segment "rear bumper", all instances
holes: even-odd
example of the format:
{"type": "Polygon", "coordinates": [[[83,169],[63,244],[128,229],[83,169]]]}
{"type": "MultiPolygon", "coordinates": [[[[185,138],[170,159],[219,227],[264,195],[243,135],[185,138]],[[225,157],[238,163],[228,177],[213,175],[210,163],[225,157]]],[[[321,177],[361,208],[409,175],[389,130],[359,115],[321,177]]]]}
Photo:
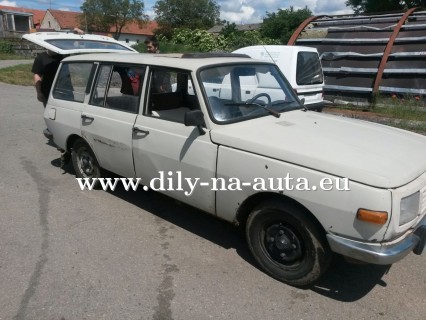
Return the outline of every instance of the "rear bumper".
{"type": "Polygon", "coordinates": [[[386,265],[395,263],[403,258],[411,252],[420,255],[425,247],[426,237],[426,218],[423,218],[415,230],[400,240],[397,240],[390,243],[384,243],[376,244],[359,242],[341,237],[331,234],[327,234],[327,239],[332,251],[354,259],[374,264],[386,265]]]}

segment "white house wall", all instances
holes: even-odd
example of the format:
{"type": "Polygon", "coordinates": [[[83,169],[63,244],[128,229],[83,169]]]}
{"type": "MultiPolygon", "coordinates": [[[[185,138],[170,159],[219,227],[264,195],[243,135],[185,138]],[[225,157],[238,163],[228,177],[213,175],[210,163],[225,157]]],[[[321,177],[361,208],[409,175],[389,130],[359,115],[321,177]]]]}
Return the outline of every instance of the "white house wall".
{"type": "Polygon", "coordinates": [[[61,28],[58,22],[49,11],[46,11],[46,13],[41,23],[41,29],[53,29],[60,32],[61,28]]]}

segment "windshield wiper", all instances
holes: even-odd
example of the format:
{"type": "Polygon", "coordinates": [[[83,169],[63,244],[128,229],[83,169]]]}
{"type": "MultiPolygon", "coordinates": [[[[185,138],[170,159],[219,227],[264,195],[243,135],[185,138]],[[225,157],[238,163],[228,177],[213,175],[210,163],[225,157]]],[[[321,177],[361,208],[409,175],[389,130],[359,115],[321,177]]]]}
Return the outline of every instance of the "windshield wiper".
{"type": "Polygon", "coordinates": [[[252,106],[257,106],[262,108],[268,112],[272,115],[277,118],[278,118],[282,115],[280,113],[274,110],[269,108],[269,107],[256,103],[252,102],[253,103],[237,103],[225,104],[225,106],[243,106],[247,107],[252,106]]]}

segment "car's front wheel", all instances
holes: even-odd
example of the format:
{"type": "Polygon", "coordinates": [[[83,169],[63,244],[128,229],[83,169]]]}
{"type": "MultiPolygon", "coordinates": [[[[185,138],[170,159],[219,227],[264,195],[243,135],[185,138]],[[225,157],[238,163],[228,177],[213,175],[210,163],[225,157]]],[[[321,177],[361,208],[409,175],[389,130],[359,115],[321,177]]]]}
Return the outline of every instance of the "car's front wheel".
{"type": "Polygon", "coordinates": [[[331,252],[322,229],[306,210],[294,204],[277,201],[266,201],[257,206],[249,215],[246,226],[246,234],[248,245],[254,257],[263,270],[274,278],[294,286],[307,286],[315,282],[325,271],[328,267],[331,259],[331,252]]]}
{"type": "Polygon", "coordinates": [[[96,181],[94,183],[94,188],[98,188],[100,184],[97,179],[101,177],[102,170],[93,152],[88,144],[82,139],[77,139],[73,145],[71,154],[73,166],[75,171],[78,178],[87,178],[92,182],[96,177],[96,181]]]}

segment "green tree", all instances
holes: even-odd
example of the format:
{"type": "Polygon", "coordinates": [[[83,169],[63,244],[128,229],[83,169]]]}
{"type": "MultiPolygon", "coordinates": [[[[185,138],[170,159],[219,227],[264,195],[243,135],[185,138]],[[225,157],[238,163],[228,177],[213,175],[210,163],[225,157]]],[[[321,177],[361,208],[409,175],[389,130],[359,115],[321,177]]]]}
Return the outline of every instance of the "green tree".
{"type": "Polygon", "coordinates": [[[291,7],[288,9],[280,9],[276,12],[272,13],[267,12],[262,24],[260,31],[262,37],[280,40],[283,45],[287,43],[293,33],[302,22],[311,16],[312,16],[312,12],[306,7],[303,9],[295,10],[291,7]]]}
{"type": "Polygon", "coordinates": [[[110,32],[111,27],[115,27],[114,38],[118,39],[124,26],[131,22],[135,22],[141,25],[145,23],[148,17],[144,13],[144,5],[143,1],[137,0],[86,0],[81,7],[83,13],[80,18],[80,24],[87,27],[91,31],[110,32]]]}
{"type": "Polygon", "coordinates": [[[156,15],[156,20],[159,26],[158,32],[169,37],[173,34],[173,29],[178,28],[201,29],[208,29],[215,25],[219,20],[220,13],[219,11],[220,7],[215,0],[158,0],[154,6],[154,8],[156,15]]]}
{"type": "Polygon", "coordinates": [[[267,38],[262,36],[259,31],[255,30],[245,31],[240,31],[235,23],[226,22],[221,31],[219,35],[223,37],[223,45],[222,49],[226,51],[233,51],[240,48],[248,46],[257,45],[280,44],[279,40],[267,38]]]}
{"type": "Polygon", "coordinates": [[[236,33],[237,33],[241,32],[237,29],[237,27],[235,23],[230,23],[227,21],[220,32],[220,34],[224,36],[225,38],[236,33]]]}
{"type": "Polygon", "coordinates": [[[272,39],[268,38],[262,36],[259,31],[255,30],[250,31],[239,31],[238,33],[234,33],[225,38],[226,47],[227,51],[233,51],[240,48],[248,46],[261,45],[279,45],[280,41],[276,39],[272,39]]]}
{"type": "Polygon", "coordinates": [[[388,12],[393,11],[401,11],[406,10],[413,7],[426,7],[426,0],[407,0],[403,1],[399,0],[348,0],[345,4],[350,7],[354,10],[355,14],[368,13],[388,12]]]}
{"type": "Polygon", "coordinates": [[[224,45],[222,36],[216,37],[211,34],[205,30],[199,29],[195,29],[182,28],[178,29],[175,29],[171,38],[171,42],[177,44],[186,45],[200,52],[209,52],[221,49],[224,45]]]}

